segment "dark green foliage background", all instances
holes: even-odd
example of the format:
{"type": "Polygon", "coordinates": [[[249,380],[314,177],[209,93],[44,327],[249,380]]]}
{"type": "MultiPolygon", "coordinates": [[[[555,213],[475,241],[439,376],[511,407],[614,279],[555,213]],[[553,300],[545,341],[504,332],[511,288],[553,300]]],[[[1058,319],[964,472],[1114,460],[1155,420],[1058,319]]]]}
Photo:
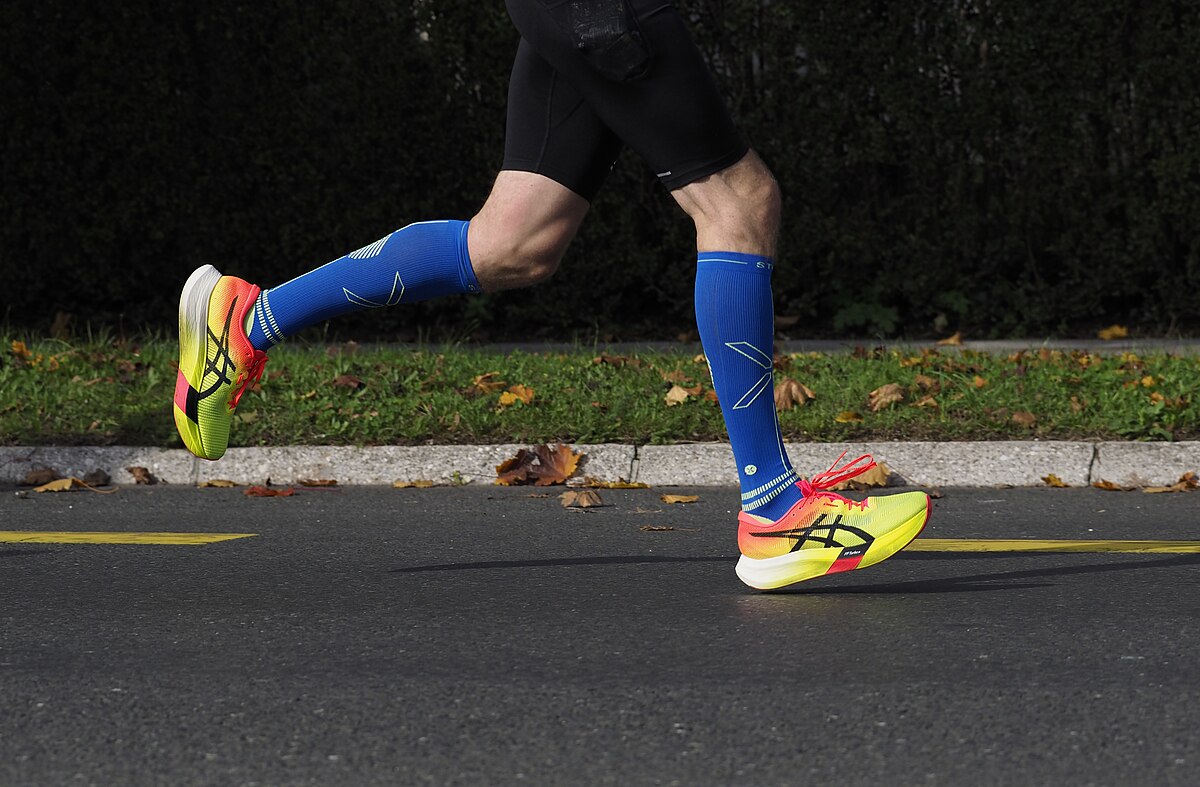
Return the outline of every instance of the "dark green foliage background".
{"type": "MultiPolygon", "coordinates": [[[[1200,6],[1184,2],[1103,0],[847,3],[765,0],[691,0],[681,3],[748,136],[779,176],[787,201],[776,292],[777,312],[802,317],[791,336],[897,335],[915,338],[962,329],[970,336],[1089,335],[1098,326],[1121,321],[1143,332],[1195,331],[1200,321],[1200,6]]],[[[76,324],[172,327],[178,287],[202,261],[269,286],[359,247],[413,220],[470,216],[483,200],[501,157],[507,73],[517,39],[501,4],[408,0],[133,1],[113,4],[9,0],[0,9],[0,104],[3,120],[0,192],[0,315],[17,328],[45,329],[58,310],[74,315],[76,324]]],[[[392,309],[343,319],[330,328],[356,338],[672,337],[691,327],[692,241],[689,224],[639,161],[624,156],[557,278],[535,290],[392,309]]]]}

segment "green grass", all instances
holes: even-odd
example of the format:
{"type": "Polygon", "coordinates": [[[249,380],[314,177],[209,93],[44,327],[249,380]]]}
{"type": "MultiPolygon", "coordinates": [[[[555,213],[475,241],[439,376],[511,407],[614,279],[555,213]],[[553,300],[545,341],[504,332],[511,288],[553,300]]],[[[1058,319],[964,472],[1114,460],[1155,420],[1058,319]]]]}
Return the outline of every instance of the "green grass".
{"type": "MultiPolygon", "coordinates": [[[[689,355],[649,353],[597,362],[595,352],[498,354],[464,349],[331,348],[294,345],[274,350],[262,388],[247,392],[238,410],[230,445],[601,442],[662,443],[724,439],[719,405],[703,396],[711,387],[706,365],[689,355]],[[508,386],[519,384],[534,390],[533,403],[499,406],[500,391],[481,392],[472,381],[489,372],[508,386]],[[702,392],[675,406],[666,406],[667,374],[702,392]],[[334,384],[344,374],[362,380],[361,388],[334,384]]],[[[1082,439],[1180,440],[1200,438],[1200,415],[1194,405],[1200,385],[1200,357],[1104,356],[1043,351],[1005,356],[948,350],[794,355],[777,359],[776,380],[792,378],[815,392],[816,399],[779,415],[787,439],[813,441],[878,440],[1082,439]],[[868,393],[890,382],[902,386],[905,399],[875,413],[868,406],[868,393]]],[[[12,336],[0,339],[0,445],[178,445],[171,414],[176,345],[168,340],[29,341],[15,349],[12,336]]]]}

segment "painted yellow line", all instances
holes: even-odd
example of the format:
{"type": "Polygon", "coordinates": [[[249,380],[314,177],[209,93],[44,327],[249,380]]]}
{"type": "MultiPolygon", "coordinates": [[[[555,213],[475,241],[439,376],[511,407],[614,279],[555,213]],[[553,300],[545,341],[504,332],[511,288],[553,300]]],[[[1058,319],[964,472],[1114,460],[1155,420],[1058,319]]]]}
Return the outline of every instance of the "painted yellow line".
{"type": "Polygon", "coordinates": [[[23,531],[0,531],[0,543],[136,544],[189,545],[198,545],[256,536],[258,534],[224,533],[137,532],[46,532],[23,531]]]}
{"type": "Polygon", "coordinates": [[[1032,552],[1099,553],[1107,552],[1130,553],[1200,553],[1200,541],[1148,541],[1126,540],[1014,540],[917,538],[904,551],[933,552],[1032,552]]]}

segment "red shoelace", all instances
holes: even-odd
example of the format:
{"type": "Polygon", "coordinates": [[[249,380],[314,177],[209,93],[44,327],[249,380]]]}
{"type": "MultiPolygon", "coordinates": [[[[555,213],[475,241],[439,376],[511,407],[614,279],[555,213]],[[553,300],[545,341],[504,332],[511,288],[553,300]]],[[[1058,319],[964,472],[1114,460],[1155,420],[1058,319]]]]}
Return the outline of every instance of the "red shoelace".
{"type": "Polygon", "coordinates": [[[838,463],[843,459],[848,451],[843,451],[827,470],[817,474],[808,480],[800,479],[798,483],[804,498],[815,497],[829,498],[828,503],[841,502],[854,506],[863,507],[866,501],[857,502],[848,499],[832,491],[828,491],[831,487],[855,477],[877,466],[876,462],[871,455],[865,454],[839,467],[838,463]]]}
{"type": "Polygon", "coordinates": [[[261,379],[268,357],[266,353],[261,351],[255,351],[245,374],[238,383],[232,395],[229,406],[231,411],[237,406],[243,393],[249,387],[261,379]]]}

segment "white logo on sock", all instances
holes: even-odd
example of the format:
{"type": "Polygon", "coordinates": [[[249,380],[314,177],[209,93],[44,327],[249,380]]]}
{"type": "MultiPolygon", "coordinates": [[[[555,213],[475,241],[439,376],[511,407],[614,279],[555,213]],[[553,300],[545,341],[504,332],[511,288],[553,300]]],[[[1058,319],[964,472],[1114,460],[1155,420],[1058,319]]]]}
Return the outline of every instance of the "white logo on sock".
{"type": "Polygon", "coordinates": [[[761,395],[763,391],[771,387],[773,361],[772,357],[748,342],[728,342],[724,345],[744,356],[757,365],[766,370],[766,373],[749,388],[732,408],[734,410],[744,409],[748,407],[761,395]]]}
{"type": "Polygon", "coordinates": [[[372,308],[378,308],[386,306],[392,306],[398,304],[401,300],[405,291],[405,287],[398,271],[394,280],[392,291],[384,303],[378,303],[362,297],[352,292],[346,288],[342,289],[348,301],[357,305],[372,308]]]}
{"type": "Polygon", "coordinates": [[[747,464],[744,469],[744,473],[748,476],[752,476],[756,474],[758,470],[757,466],[752,464],[747,464]]]}

